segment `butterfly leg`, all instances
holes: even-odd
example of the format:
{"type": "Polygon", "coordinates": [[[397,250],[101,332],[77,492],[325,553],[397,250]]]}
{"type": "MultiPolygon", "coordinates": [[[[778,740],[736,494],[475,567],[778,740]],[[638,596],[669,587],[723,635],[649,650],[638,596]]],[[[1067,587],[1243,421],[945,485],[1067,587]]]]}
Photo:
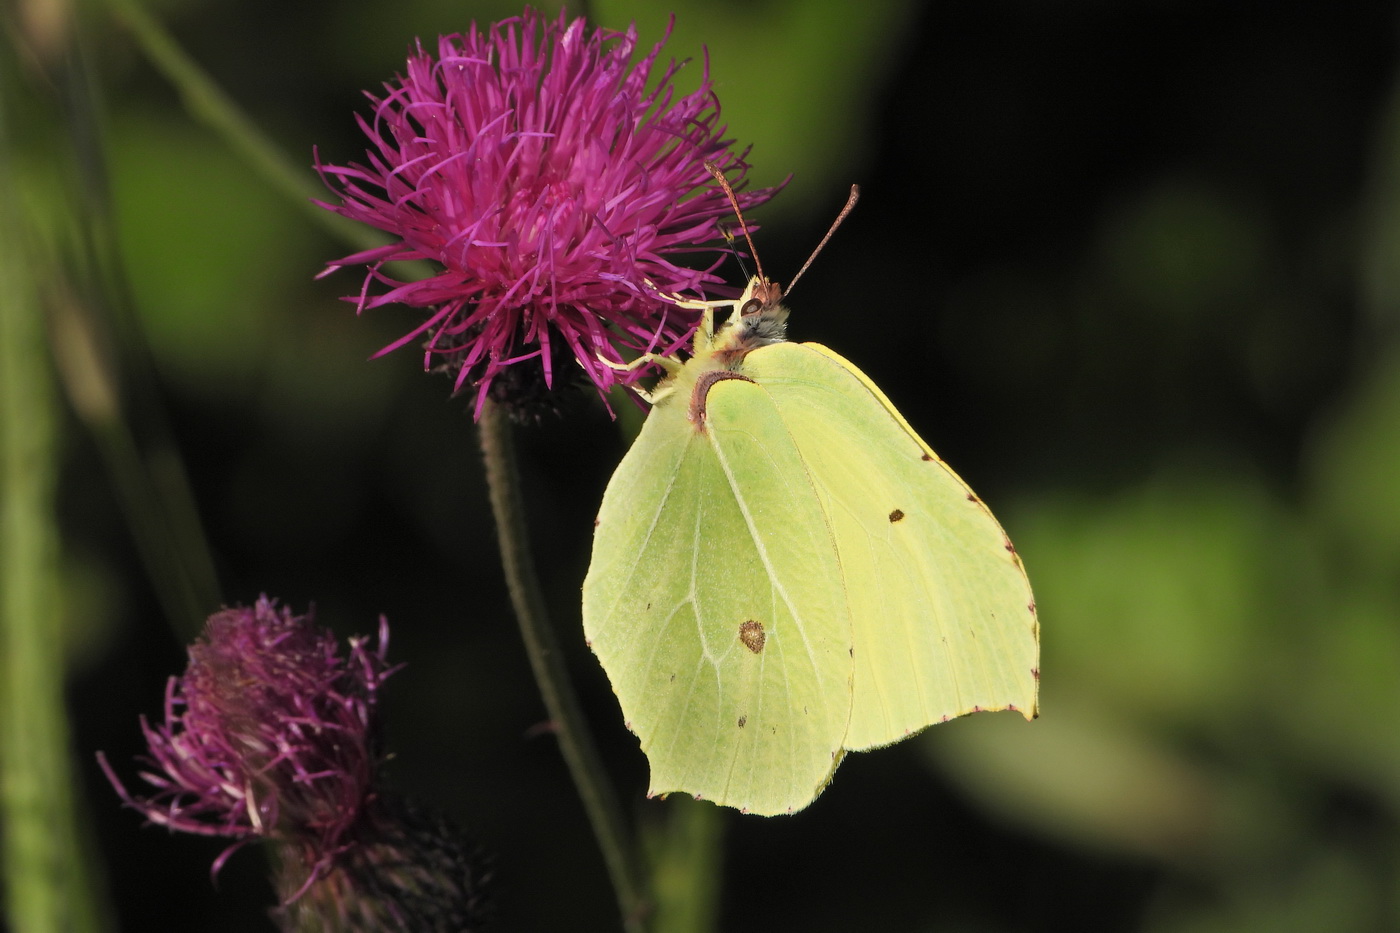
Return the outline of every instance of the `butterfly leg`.
{"type": "MultiPolygon", "coordinates": [[[[673,358],[655,354],[646,354],[626,364],[612,361],[600,355],[597,357],[603,364],[617,372],[633,372],[647,365],[654,364],[661,366],[668,376],[673,375],[683,367],[683,363],[673,358]]],[[[649,405],[653,405],[670,390],[664,389],[656,393],[650,392],[635,385],[627,386],[649,405]]]]}

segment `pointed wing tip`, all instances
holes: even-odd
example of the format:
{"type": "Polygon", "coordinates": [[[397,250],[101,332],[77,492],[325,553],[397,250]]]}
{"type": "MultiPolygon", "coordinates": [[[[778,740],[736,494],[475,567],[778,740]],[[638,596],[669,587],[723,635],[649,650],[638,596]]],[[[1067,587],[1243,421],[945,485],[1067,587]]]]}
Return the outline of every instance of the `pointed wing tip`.
{"type": "Polygon", "coordinates": [[[1033,701],[1029,704],[1024,706],[1019,706],[1015,704],[1008,704],[1005,710],[1021,713],[1027,722],[1033,721],[1039,717],[1038,701],[1033,701]]]}

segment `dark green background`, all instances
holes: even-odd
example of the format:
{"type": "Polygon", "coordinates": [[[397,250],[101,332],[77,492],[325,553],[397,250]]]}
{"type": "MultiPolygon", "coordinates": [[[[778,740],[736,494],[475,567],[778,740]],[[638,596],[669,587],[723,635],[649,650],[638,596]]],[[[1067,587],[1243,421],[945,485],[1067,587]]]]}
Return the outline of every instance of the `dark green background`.
{"type": "MultiPolygon", "coordinates": [[[[756,219],[768,273],[788,280],[857,180],[864,200],[792,297],[792,337],[827,343],[866,370],[928,441],[996,510],[1029,567],[1043,622],[1042,717],[973,716],[890,749],[850,757],[810,811],[767,821],[726,812],[723,930],[1380,931],[1400,926],[1400,351],[1395,338],[1400,285],[1400,101],[1395,92],[1397,10],[1384,3],[947,3],[681,2],[670,53],[691,57],[707,44],[732,136],[751,144],[757,183],[794,180],[756,219]]],[[[86,40],[105,106],[101,118],[120,242],[157,389],[135,397],[131,423],[148,444],[168,417],[230,603],[273,594],[349,636],[389,616],[397,661],[386,710],[396,786],[451,812],[494,859],[498,930],[615,929],[611,889],[543,717],[506,600],[467,406],[410,351],[365,361],[418,318],[405,308],[354,316],[355,275],[311,276],[344,252],[190,116],[121,30],[88,9],[86,40]]],[[[91,759],[99,747],[132,776],[139,714],[158,715],[165,678],[183,668],[183,639],[163,616],[91,439],[69,419],[61,487],[75,750],[109,890],[125,930],[241,931],[268,928],[261,853],[238,853],[214,886],[207,871],[221,844],[146,828],[116,801],[91,759]]],[[[359,159],[358,96],[400,70],[407,43],[515,11],[499,3],[170,2],[157,7],[184,45],[308,173],[313,144],[333,163],[359,159]]],[[[666,805],[643,800],[645,765],[579,632],[578,600],[595,506],[627,441],[599,407],[584,400],[566,417],[518,433],[538,559],[573,670],[629,811],[653,821],[666,805]]],[[[20,178],[41,217],[54,181],[48,153],[63,146],[37,88],[20,178]]],[[[639,20],[646,45],[664,26],[662,8],[619,2],[595,6],[603,25],[639,20]]]]}

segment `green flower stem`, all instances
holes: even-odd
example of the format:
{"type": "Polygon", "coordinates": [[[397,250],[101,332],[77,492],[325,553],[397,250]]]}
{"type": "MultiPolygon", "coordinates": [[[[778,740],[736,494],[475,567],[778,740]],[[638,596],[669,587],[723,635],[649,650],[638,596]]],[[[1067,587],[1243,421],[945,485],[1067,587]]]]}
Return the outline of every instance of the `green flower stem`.
{"type": "MultiPolygon", "coordinates": [[[[9,930],[26,933],[90,933],[104,928],[75,811],[75,793],[63,698],[64,628],[58,574],[58,537],[54,514],[54,486],[57,473],[52,375],[32,270],[26,260],[22,213],[9,185],[0,183],[0,835],[0,862],[4,871],[4,905],[9,930]]],[[[0,99],[0,178],[13,179],[8,157],[7,100],[0,99]]]]}
{"type": "Polygon", "coordinates": [[[488,402],[482,413],[479,428],[491,504],[498,531],[499,544],[512,602],[536,681],[560,742],[561,750],[582,799],[615,889],[626,930],[640,932],[645,905],[638,873],[620,809],[595,748],[548,619],[538,578],[529,549],[509,418],[499,407],[488,402]]]}
{"type": "Polygon", "coordinates": [[[683,794],[672,794],[666,799],[663,825],[649,827],[643,839],[650,867],[653,913],[651,918],[651,933],[712,933],[719,928],[719,901],[722,872],[725,813],[719,807],[683,794]]]}

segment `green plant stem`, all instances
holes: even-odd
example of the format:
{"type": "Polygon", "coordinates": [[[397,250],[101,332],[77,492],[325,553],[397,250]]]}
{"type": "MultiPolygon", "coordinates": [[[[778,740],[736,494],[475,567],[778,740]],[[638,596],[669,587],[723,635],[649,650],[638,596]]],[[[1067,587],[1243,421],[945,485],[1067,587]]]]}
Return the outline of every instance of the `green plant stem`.
{"type": "MultiPolygon", "coordinates": [[[[58,537],[54,513],[54,487],[57,474],[53,388],[43,323],[21,226],[23,216],[8,184],[0,184],[0,835],[0,862],[4,871],[4,909],[9,928],[17,933],[88,933],[102,929],[98,899],[74,812],[76,796],[63,697],[65,631],[58,576],[58,537]]],[[[7,101],[0,99],[0,178],[14,178],[8,158],[7,101]]]]}
{"type": "Polygon", "coordinates": [[[509,418],[499,407],[488,402],[482,413],[479,428],[491,504],[497,526],[500,551],[514,609],[536,681],[560,743],[561,750],[583,802],[615,889],[626,930],[641,931],[644,906],[641,884],[619,806],[608,781],[577,700],[549,621],[529,546],[509,418]]]}
{"type": "Polygon", "coordinates": [[[713,933],[718,929],[720,882],[723,862],[724,814],[719,807],[683,794],[672,794],[665,800],[664,823],[647,827],[643,839],[649,862],[652,898],[651,933],[713,933]]]}

